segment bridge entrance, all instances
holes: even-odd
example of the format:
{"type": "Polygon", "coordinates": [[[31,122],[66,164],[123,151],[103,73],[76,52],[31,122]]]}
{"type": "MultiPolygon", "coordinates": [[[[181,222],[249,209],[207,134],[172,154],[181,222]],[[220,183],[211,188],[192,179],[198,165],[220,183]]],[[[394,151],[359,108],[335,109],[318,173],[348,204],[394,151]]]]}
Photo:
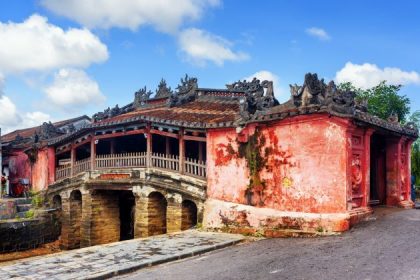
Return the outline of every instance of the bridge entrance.
{"type": "Polygon", "coordinates": [[[119,191],[119,202],[120,224],[120,241],[125,240],[133,239],[134,237],[135,202],[135,198],[132,191],[119,191]]]}

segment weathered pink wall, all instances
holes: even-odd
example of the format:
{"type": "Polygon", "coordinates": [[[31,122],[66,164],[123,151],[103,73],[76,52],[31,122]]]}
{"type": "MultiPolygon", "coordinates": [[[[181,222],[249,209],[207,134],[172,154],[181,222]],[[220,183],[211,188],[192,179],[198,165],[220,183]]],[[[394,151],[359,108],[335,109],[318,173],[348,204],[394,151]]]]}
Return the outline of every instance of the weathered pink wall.
{"type": "Polygon", "coordinates": [[[13,184],[17,184],[19,181],[19,179],[30,179],[31,173],[31,168],[29,160],[27,155],[22,151],[16,151],[10,156],[9,161],[9,179],[12,185],[13,184]]]}
{"type": "Polygon", "coordinates": [[[48,180],[49,172],[48,168],[49,164],[48,155],[48,150],[45,148],[38,150],[36,162],[33,164],[32,171],[32,190],[37,192],[46,189],[48,185],[48,180]]]}
{"type": "MultiPolygon", "coordinates": [[[[346,135],[347,121],[325,115],[313,115],[309,116],[300,116],[273,123],[268,126],[257,125],[265,140],[264,150],[269,149],[266,167],[259,174],[264,184],[259,187],[253,187],[252,204],[257,207],[262,207],[285,211],[312,213],[344,213],[346,209],[346,201],[347,179],[346,170],[347,154],[346,135]]],[[[255,126],[251,125],[246,128],[238,135],[234,129],[225,129],[209,130],[207,134],[208,166],[208,198],[247,205],[246,190],[249,184],[249,171],[245,159],[237,157],[238,141],[243,141],[254,133],[255,126]]]]}

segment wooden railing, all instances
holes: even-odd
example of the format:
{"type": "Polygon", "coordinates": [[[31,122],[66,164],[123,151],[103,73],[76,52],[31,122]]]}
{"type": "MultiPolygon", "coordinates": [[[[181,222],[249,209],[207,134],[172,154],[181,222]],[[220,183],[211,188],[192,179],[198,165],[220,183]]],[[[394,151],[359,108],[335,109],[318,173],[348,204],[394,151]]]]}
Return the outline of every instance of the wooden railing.
{"type": "Polygon", "coordinates": [[[152,153],[151,158],[151,164],[153,167],[170,170],[177,171],[179,171],[179,157],[175,155],[160,154],[156,153],[152,153]]]}
{"type": "Polygon", "coordinates": [[[62,166],[58,166],[56,169],[56,180],[58,180],[70,177],[71,173],[71,166],[69,165],[64,165],[62,166]]]}
{"type": "Polygon", "coordinates": [[[185,165],[184,172],[187,174],[199,177],[206,177],[206,163],[203,161],[201,161],[193,159],[185,158],[185,162],[184,163],[185,165]]]}
{"type": "MultiPolygon", "coordinates": [[[[102,155],[96,155],[93,168],[91,165],[91,159],[88,158],[74,162],[73,168],[73,172],[71,172],[71,165],[60,166],[56,168],[56,180],[59,180],[73,176],[82,172],[99,169],[118,168],[147,167],[147,152],[139,152],[137,153],[112,154],[102,155]]],[[[180,172],[180,161],[179,156],[175,155],[152,153],[150,156],[150,167],[168,170],[178,172],[180,172]]],[[[206,162],[193,159],[185,158],[182,172],[195,177],[206,178],[206,162]]]]}
{"type": "Polygon", "coordinates": [[[80,160],[75,162],[74,165],[73,171],[73,175],[79,174],[79,173],[91,170],[90,166],[91,164],[91,159],[89,158],[85,158],[87,159],[80,160]]]}
{"type": "Polygon", "coordinates": [[[146,167],[147,152],[139,152],[137,153],[129,153],[117,154],[97,155],[95,161],[95,169],[114,168],[138,167],[146,167]]]}

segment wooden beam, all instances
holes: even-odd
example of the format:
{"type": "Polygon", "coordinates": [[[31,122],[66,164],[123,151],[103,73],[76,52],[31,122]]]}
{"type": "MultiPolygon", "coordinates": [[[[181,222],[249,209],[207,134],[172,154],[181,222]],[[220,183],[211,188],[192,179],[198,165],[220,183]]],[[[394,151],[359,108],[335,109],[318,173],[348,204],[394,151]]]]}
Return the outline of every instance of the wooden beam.
{"type": "Polygon", "coordinates": [[[100,139],[114,138],[126,136],[131,135],[142,134],[146,132],[146,130],[144,129],[139,129],[137,130],[128,131],[122,132],[117,132],[109,134],[99,135],[95,135],[95,138],[99,140],[100,139]]]}
{"type": "Polygon", "coordinates": [[[157,134],[163,136],[175,138],[179,139],[179,135],[175,133],[167,132],[154,129],[152,129],[149,131],[153,134],[157,134]]]}
{"type": "Polygon", "coordinates": [[[183,138],[185,140],[195,141],[206,142],[206,138],[204,137],[194,136],[184,135],[183,138]]]}

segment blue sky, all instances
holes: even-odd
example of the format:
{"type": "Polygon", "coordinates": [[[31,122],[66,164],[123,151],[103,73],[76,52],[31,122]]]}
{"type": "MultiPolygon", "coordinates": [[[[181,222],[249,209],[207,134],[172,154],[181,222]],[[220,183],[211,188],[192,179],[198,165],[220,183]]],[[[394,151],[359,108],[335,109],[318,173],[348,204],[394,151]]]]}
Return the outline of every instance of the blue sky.
{"type": "Polygon", "coordinates": [[[83,114],[89,115],[115,104],[125,105],[133,100],[134,92],[145,85],[153,91],[162,77],[174,88],[185,73],[198,78],[200,87],[223,87],[227,83],[257,75],[263,79],[275,79],[276,96],[283,102],[289,97],[288,83],[302,83],[305,72],[315,72],[327,80],[350,81],[361,87],[370,87],[382,80],[404,84],[403,93],[410,97],[412,110],[420,109],[420,20],[420,3],[416,1],[297,1],[179,0],[175,1],[165,0],[34,0],[22,1],[2,0],[0,4],[0,124],[4,131],[35,125],[49,119],[58,120],[83,114]]]}

